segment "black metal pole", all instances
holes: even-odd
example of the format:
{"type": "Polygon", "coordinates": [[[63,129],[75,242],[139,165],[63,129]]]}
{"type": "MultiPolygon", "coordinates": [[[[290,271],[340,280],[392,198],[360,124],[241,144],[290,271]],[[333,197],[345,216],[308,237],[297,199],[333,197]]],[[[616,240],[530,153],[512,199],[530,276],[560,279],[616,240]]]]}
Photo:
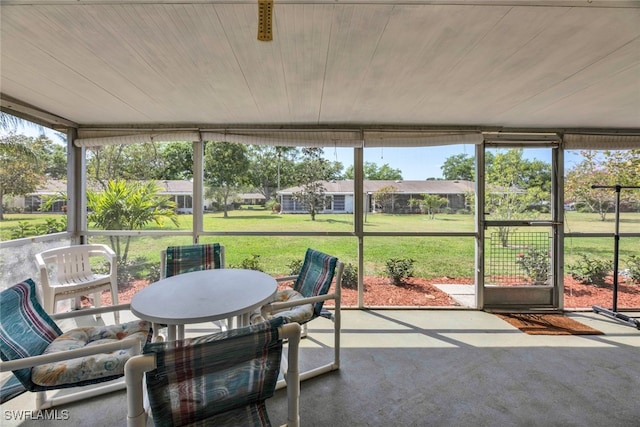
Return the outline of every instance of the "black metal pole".
{"type": "Polygon", "coordinates": [[[617,313],[618,289],[619,248],[620,235],[619,232],[620,200],[620,193],[622,188],[633,189],[638,189],[640,186],[623,186],[619,185],[611,186],[604,186],[592,185],[591,189],[614,189],[616,193],[615,216],[614,249],[613,276],[613,299],[612,310],[607,310],[597,306],[593,306],[594,311],[606,314],[616,319],[619,319],[627,323],[640,329],[640,322],[627,316],[617,313]]]}

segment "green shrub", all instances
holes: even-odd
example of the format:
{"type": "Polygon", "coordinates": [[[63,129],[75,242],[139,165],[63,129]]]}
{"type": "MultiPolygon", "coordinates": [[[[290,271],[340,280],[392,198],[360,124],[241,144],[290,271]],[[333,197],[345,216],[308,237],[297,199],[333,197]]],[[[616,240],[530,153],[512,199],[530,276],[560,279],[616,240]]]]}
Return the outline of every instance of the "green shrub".
{"type": "Polygon", "coordinates": [[[575,264],[569,265],[569,272],[573,278],[585,284],[592,284],[598,286],[604,285],[606,276],[610,273],[613,267],[611,261],[592,259],[587,255],[581,255],[581,258],[575,264]]]}
{"type": "Polygon", "coordinates": [[[230,265],[230,268],[234,268],[254,270],[263,272],[264,271],[260,265],[259,260],[260,255],[254,253],[251,258],[246,258],[242,260],[240,264],[236,265],[230,265]]]}
{"type": "Polygon", "coordinates": [[[297,259],[299,260],[294,260],[287,264],[287,266],[289,269],[289,274],[292,275],[298,275],[300,272],[303,264],[303,260],[297,259]]]}
{"type": "Polygon", "coordinates": [[[387,277],[391,278],[392,284],[397,285],[403,284],[403,279],[413,277],[414,273],[414,264],[415,260],[411,259],[391,258],[386,261],[386,269],[387,277]]]}
{"type": "Polygon", "coordinates": [[[153,263],[149,268],[149,272],[147,278],[147,280],[151,283],[155,282],[159,280],[160,280],[161,275],[160,266],[158,263],[153,263]]]}
{"type": "Polygon", "coordinates": [[[17,226],[11,230],[11,239],[18,239],[27,237],[35,235],[35,227],[26,221],[20,221],[17,226]]]}
{"type": "Polygon", "coordinates": [[[536,248],[531,248],[525,253],[518,254],[516,260],[516,264],[520,266],[527,276],[527,277],[531,279],[534,284],[544,284],[549,280],[550,266],[550,260],[548,251],[536,248]]]}
{"type": "Polygon", "coordinates": [[[635,255],[631,255],[626,261],[627,266],[629,271],[629,278],[634,282],[640,284],[640,257],[635,255]]]}
{"type": "Polygon", "coordinates": [[[341,283],[342,287],[352,289],[357,289],[358,281],[358,272],[357,268],[350,263],[349,263],[344,266],[341,283]]]}
{"type": "Polygon", "coordinates": [[[49,234],[66,231],[67,227],[67,217],[63,216],[58,219],[56,218],[48,218],[45,220],[45,224],[40,224],[35,227],[35,231],[36,235],[40,235],[49,234]]]}

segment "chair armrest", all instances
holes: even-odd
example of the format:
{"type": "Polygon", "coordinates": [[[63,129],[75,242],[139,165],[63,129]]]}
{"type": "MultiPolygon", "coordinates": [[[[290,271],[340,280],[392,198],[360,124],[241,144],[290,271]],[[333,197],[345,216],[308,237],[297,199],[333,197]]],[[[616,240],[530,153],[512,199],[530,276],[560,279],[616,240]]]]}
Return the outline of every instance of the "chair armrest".
{"type": "Polygon", "coordinates": [[[145,354],[136,356],[129,359],[124,366],[125,372],[126,393],[127,405],[127,426],[146,426],[147,422],[147,410],[145,407],[145,400],[144,373],[152,370],[156,368],[156,358],[155,354],[145,354]]]}
{"type": "Polygon", "coordinates": [[[48,315],[55,320],[62,319],[66,319],[85,316],[125,310],[130,310],[130,303],[126,303],[122,304],[108,306],[104,306],[92,308],[88,308],[75,311],[66,312],[51,314],[48,315]]]}
{"type": "Polygon", "coordinates": [[[49,363],[58,362],[91,355],[95,354],[108,353],[119,350],[131,348],[135,350],[135,354],[140,354],[142,350],[142,346],[140,340],[133,338],[120,340],[120,341],[84,347],[79,349],[70,350],[44,355],[34,356],[16,360],[0,362],[0,372],[11,371],[28,368],[49,363]]]}
{"type": "Polygon", "coordinates": [[[40,278],[42,286],[49,286],[48,273],[47,269],[47,265],[44,259],[40,253],[37,253],[35,256],[37,268],[38,268],[40,274],[40,278]]]}
{"type": "Polygon", "coordinates": [[[94,255],[103,257],[109,263],[110,267],[110,275],[117,275],[117,256],[114,250],[110,247],[106,245],[102,245],[101,244],[102,248],[98,250],[92,250],[89,255],[94,255]]]}
{"type": "Polygon", "coordinates": [[[284,309],[298,306],[302,305],[311,304],[323,301],[335,299],[337,298],[337,294],[333,293],[311,297],[291,301],[283,302],[274,302],[264,305],[261,311],[264,313],[268,313],[274,311],[279,311],[284,309]]]}
{"type": "Polygon", "coordinates": [[[296,280],[298,276],[297,275],[293,275],[291,276],[287,276],[276,278],[276,282],[280,283],[281,282],[295,281],[296,280]]]}

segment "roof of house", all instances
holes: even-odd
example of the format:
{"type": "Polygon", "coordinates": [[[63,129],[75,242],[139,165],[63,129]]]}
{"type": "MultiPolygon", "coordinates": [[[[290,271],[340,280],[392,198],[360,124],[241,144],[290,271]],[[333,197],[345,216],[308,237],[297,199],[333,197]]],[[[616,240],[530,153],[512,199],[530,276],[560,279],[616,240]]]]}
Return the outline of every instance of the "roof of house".
{"type": "Polygon", "coordinates": [[[157,186],[161,189],[159,192],[161,194],[189,194],[189,195],[193,193],[193,183],[188,180],[156,180],[155,182],[157,186]]]}
{"type": "MultiPolygon", "coordinates": [[[[475,183],[470,181],[460,180],[449,181],[445,180],[364,180],[363,187],[365,193],[375,192],[385,187],[396,187],[394,192],[402,194],[462,194],[474,191],[475,183]]],[[[354,194],[354,180],[341,180],[339,181],[322,181],[325,189],[325,193],[334,194],[354,194]]],[[[302,190],[302,185],[280,190],[279,194],[291,194],[302,190]]]]}
{"type": "Polygon", "coordinates": [[[245,199],[265,199],[265,197],[263,194],[255,192],[251,192],[253,193],[239,193],[236,195],[238,198],[245,199]]]}
{"type": "Polygon", "coordinates": [[[67,191],[67,182],[64,180],[50,179],[37,186],[36,191],[31,194],[48,195],[52,195],[65,192],[67,191]]]}

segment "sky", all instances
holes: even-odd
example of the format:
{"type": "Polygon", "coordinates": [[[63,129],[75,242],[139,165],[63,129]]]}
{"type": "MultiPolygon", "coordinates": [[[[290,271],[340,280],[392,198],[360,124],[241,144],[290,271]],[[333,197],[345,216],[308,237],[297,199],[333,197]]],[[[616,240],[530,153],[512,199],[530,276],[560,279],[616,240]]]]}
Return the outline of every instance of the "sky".
{"type": "MultiPolygon", "coordinates": [[[[403,180],[425,180],[429,178],[442,178],[442,171],[441,167],[448,157],[460,154],[465,154],[471,157],[475,157],[475,145],[449,145],[434,147],[398,148],[369,148],[364,150],[364,161],[376,163],[379,167],[387,163],[392,169],[400,169],[403,180]]],[[[331,161],[338,161],[342,163],[345,169],[353,163],[353,150],[349,148],[325,148],[325,158],[331,161]]],[[[551,149],[525,149],[523,157],[529,160],[537,159],[551,164],[551,149]]],[[[565,168],[568,169],[574,166],[579,161],[577,153],[566,152],[565,157],[565,168]]]]}

